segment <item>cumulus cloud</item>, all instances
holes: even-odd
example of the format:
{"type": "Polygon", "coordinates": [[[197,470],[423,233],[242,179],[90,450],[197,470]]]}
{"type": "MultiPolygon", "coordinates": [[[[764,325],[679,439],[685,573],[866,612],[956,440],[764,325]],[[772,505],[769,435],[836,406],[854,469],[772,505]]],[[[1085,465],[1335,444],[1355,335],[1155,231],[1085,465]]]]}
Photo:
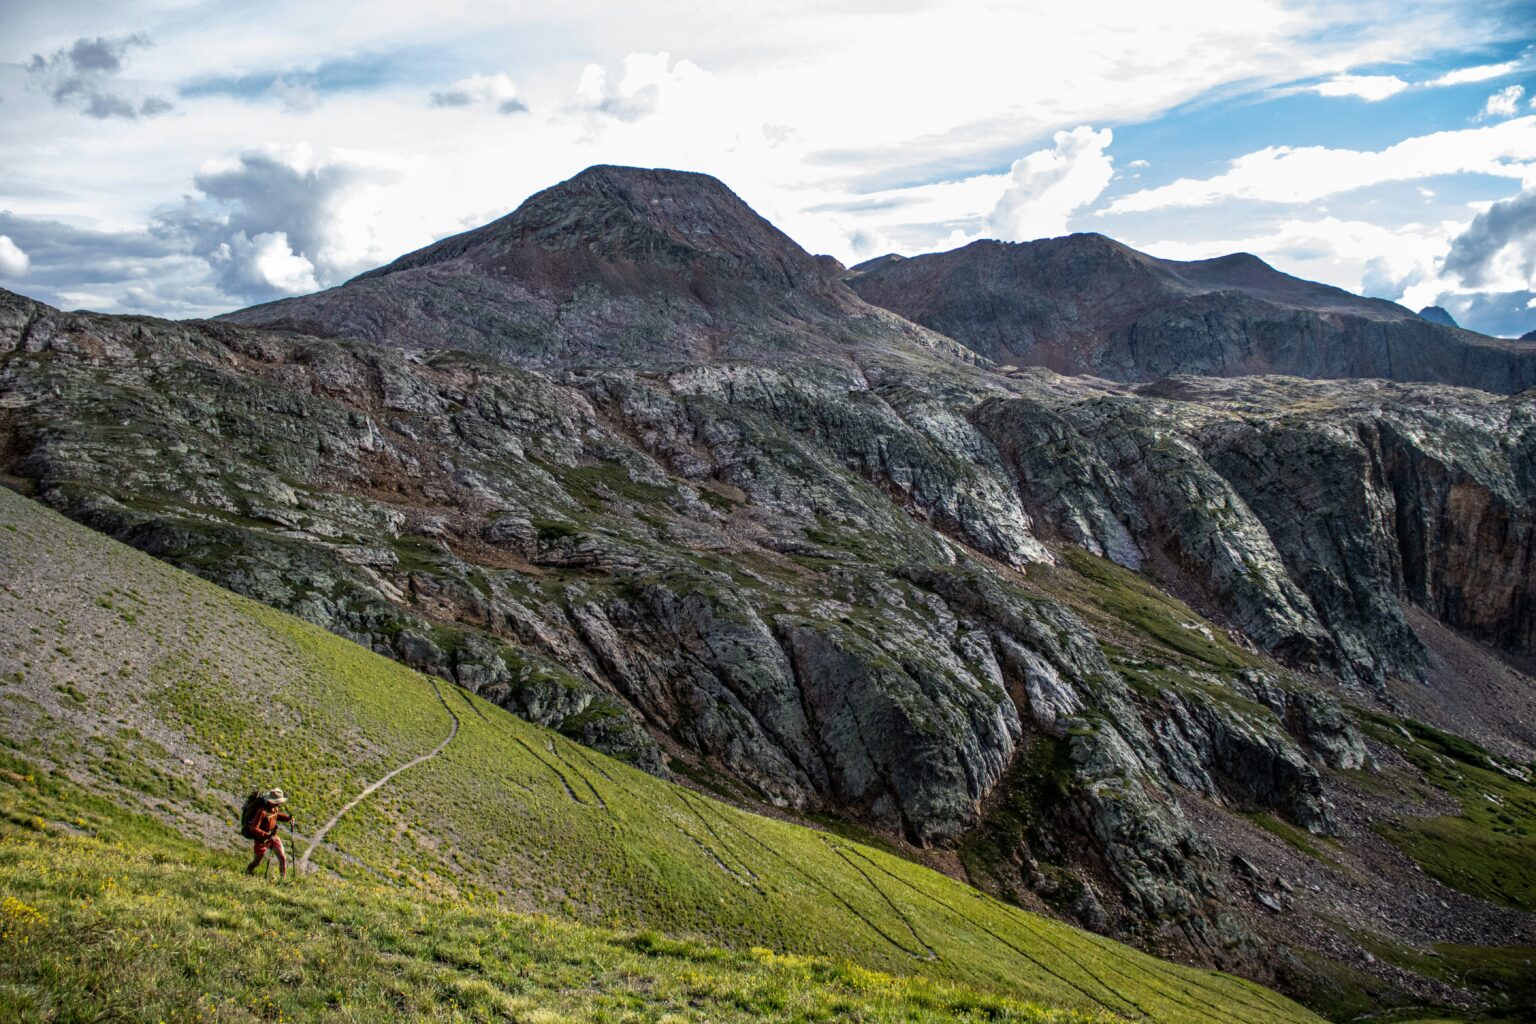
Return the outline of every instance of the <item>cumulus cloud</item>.
{"type": "Polygon", "coordinates": [[[1343,74],[1321,82],[1303,87],[1303,91],[1310,91],[1326,97],[1355,97],[1371,102],[1383,100],[1407,89],[1410,85],[1399,77],[1378,75],[1362,76],[1343,74]]]}
{"type": "Polygon", "coordinates": [[[1443,263],[1443,272],[1456,276],[1465,286],[1501,292],[1536,291],[1536,186],[1524,190],[1515,196],[1495,203],[1478,215],[1466,229],[1453,240],[1443,263]]]}
{"type": "Polygon", "coordinates": [[[1511,117],[1517,113],[1524,91],[1524,86],[1515,83],[1489,96],[1479,116],[1480,118],[1511,117]]]}
{"type": "Polygon", "coordinates": [[[193,179],[198,194],[158,216],[151,232],[205,259],[216,274],[219,286],[236,300],[252,301],[299,293],[334,284],[378,262],[380,255],[371,230],[376,209],[354,207],[351,202],[373,185],[387,184],[397,177],[391,169],[344,158],[319,158],[306,146],[249,151],[205,166],[193,179]]]}
{"type": "Polygon", "coordinates": [[[11,277],[18,277],[26,273],[30,264],[30,260],[27,253],[18,246],[8,235],[0,234],[0,276],[11,277]]]}
{"type": "Polygon", "coordinates": [[[290,295],[309,293],[318,289],[314,264],[306,257],[293,251],[285,232],[265,232],[249,238],[243,231],[237,231],[208,255],[212,264],[225,269],[224,279],[227,290],[237,294],[251,294],[259,296],[267,294],[290,295]]]}
{"type": "Polygon", "coordinates": [[[707,80],[708,74],[691,61],[684,59],[673,61],[668,52],[632,53],[624,57],[616,74],[598,64],[588,64],[582,72],[575,98],[578,108],[608,115],[621,121],[633,122],[658,112],[663,106],[668,95],[681,88],[707,80]]]}
{"type": "Polygon", "coordinates": [[[150,96],[140,99],[130,92],[123,90],[118,80],[130,50],[152,46],[148,37],[140,32],[128,36],[81,38],[47,58],[35,53],[27,67],[35,83],[49,94],[56,104],[75,108],[85,115],[97,119],[121,118],[129,120],[160,115],[172,109],[171,103],[162,97],[150,96]]]}
{"type": "Polygon", "coordinates": [[[492,75],[476,74],[453,83],[447,90],[431,92],[430,101],[434,107],[458,108],[475,106],[489,108],[500,114],[511,114],[529,111],[529,106],[519,97],[516,84],[504,72],[492,75]]]}
{"type": "Polygon", "coordinates": [[[1528,290],[1506,293],[1447,292],[1437,295],[1431,303],[1447,309],[1462,326],[1476,324],[1475,329],[1483,333],[1510,338],[1517,337],[1536,328],[1536,316],[1530,311],[1536,308],[1536,296],[1528,290]]]}
{"type": "Polygon", "coordinates": [[[1014,162],[1008,176],[1008,185],[987,219],[987,228],[1002,240],[1026,240],[1063,234],[1071,214],[1098,198],[1113,176],[1113,159],[1106,151],[1113,137],[1110,129],[1097,130],[1084,124],[1069,131],[1058,131],[1053,135],[1053,148],[1035,151],[1014,162]]]}
{"type": "Polygon", "coordinates": [[[144,230],[106,231],[0,211],[0,278],[16,277],[9,246],[27,258],[27,294],[54,305],[115,311],[128,310],[175,316],[208,316],[234,307],[328,287],[430,240],[433,235],[422,227],[392,223],[387,218],[401,209],[396,186],[411,166],[348,152],[321,155],[304,146],[258,149],[204,164],[181,203],[159,209],[144,230]]]}
{"type": "Polygon", "coordinates": [[[1183,178],[1164,186],[1138,191],[1118,199],[1108,208],[1111,213],[1139,212],[1174,207],[1202,206],[1229,199],[1247,199],[1278,203],[1305,203],[1357,188],[1394,181],[1416,180],[1444,174],[1479,173],[1522,180],[1536,174],[1536,117],[1522,117],[1485,127],[1441,132],[1410,138],[1377,152],[1327,148],[1276,146],[1248,153],[1230,162],[1226,173],[1205,179],[1183,178]]]}

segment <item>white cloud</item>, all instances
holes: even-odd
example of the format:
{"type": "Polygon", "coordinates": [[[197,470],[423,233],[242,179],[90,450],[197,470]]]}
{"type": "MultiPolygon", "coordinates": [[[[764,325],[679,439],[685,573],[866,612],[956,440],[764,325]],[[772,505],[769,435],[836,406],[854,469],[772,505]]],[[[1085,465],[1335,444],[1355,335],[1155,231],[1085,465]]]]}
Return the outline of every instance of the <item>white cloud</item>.
{"type": "Polygon", "coordinates": [[[293,78],[280,78],[273,82],[269,90],[270,94],[279,100],[285,113],[294,114],[305,114],[313,111],[320,105],[320,95],[314,84],[299,77],[293,78]]]}
{"type": "Polygon", "coordinates": [[[1454,223],[1423,225],[1394,229],[1368,222],[1328,216],[1320,218],[1291,217],[1277,220],[1259,232],[1240,237],[1192,242],[1150,242],[1137,246],[1165,259],[1203,259],[1238,251],[1256,254],[1285,272],[1311,280],[1323,281],[1359,293],[1401,300],[1407,290],[1433,276],[1437,259],[1444,253],[1448,241],[1462,226],[1454,223]]]}
{"type": "Polygon", "coordinates": [[[1536,176],[1536,117],[1523,117],[1487,127],[1448,131],[1413,137],[1376,152],[1313,147],[1272,146],[1232,160],[1226,173],[1207,179],[1182,178],[1166,186],[1143,190],[1116,199],[1108,212],[1121,213],[1207,205],[1227,199],[1246,199],[1277,203],[1305,203],[1354,189],[1386,182],[1415,180],[1443,174],[1478,173],[1522,180],[1536,176]]]}
{"type": "Polygon", "coordinates": [[[1073,213],[1097,199],[1113,177],[1113,159],[1106,151],[1114,138],[1110,129],[1097,130],[1083,124],[1069,131],[1058,131],[1053,135],[1054,148],[1038,150],[1014,162],[1009,173],[1009,184],[990,214],[987,224],[996,237],[1005,240],[1026,240],[1063,234],[1068,220],[1073,213]]]}
{"type": "Polygon", "coordinates": [[[663,106],[664,98],[690,86],[703,83],[709,76],[690,60],[680,59],[674,62],[667,52],[631,53],[623,59],[616,74],[598,64],[589,64],[584,68],[574,98],[579,107],[611,116],[621,121],[632,122],[656,113],[663,106]]]}
{"type": "Polygon", "coordinates": [[[60,49],[47,58],[35,53],[26,67],[34,82],[49,94],[56,105],[72,107],[88,117],[100,120],[115,118],[129,120],[160,115],[172,110],[172,104],[161,96],[148,96],[141,99],[123,89],[120,77],[130,50],[152,46],[148,37],[141,33],[118,37],[80,37],[69,47],[60,49]]]}
{"type": "Polygon", "coordinates": [[[984,174],[958,180],[870,193],[811,206],[788,220],[796,226],[791,235],[819,249],[848,254],[850,263],[892,251],[907,254],[953,248],[985,235],[987,220],[1013,179],[1007,174],[984,174]]]}
{"type": "Polygon", "coordinates": [[[1364,221],[1331,217],[1279,219],[1245,236],[1187,242],[1134,242],[1141,248],[1167,259],[1200,259],[1234,251],[1254,252],[1283,271],[1303,278],[1328,282],[1356,293],[1387,298],[1414,310],[1430,305],[1453,306],[1465,326],[1464,316],[1485,319],[1484,330],[1520,333],[1531,328],[1501,309],[1508,297],[1536,291],[1536,187],[1491,205],[1471,223],[1447,221],[1390,228],[1364,221]]]}
{"type": "Polygon", "coordinates": [[[296,295],[315,291],[319,286],[315,276],[315,268],[309,259],[292,251],[285,232],[268,232],[249,237],[243,232],[237,232],[215,250],[211,257],[213,263],[226,265],[231,278],[243,286],[242,292],[255,295],[296,295]]]}
{"type": "Polygon", "coordinates": [[[1458,69],[1440,76],[1423,84],[1433,87],[1440,87],[1474,83],[1501,77],[1523,69],[1527,64],[1525,58],[1488,65],[1481,65],[1458,69]]]}
{"type": "Polygon", "coordinates": [[[331,285],[428,241],[432,236],[399,209],[399,197],[391,191],[405,180],[408,166],[345,152],[318,154],[309,146],[270,146],[207,162],[192,179],[197,193],[156,214],[151,231],[175,250],[205,259],[230,300],[244,303],[331,285]]]}
{"type": "Polygon", "coordinates": [[[30,262],[28,254],[19,247],[9,236],[0,234],[0,275],[8,277],[19,277],[27,272],[30,262]]]}
{"type": "Polygon", "coordinates": [[[1351,74],[1343,74],[1313,85],[1303,87],[1304,91],[1310,91],[1326,97],[1356,97],[1372,102],[1383,100],[1408,88],[1408,82],[1395,76],[1359,76],[1351,74]]]}
{"type": "Polygon", "coordinates": [[[1517,113],[1520,102],[1524,94],[1524,86],[1515,83],[1489,96],[1479,116],[1480,118],[1509,117],[1513,116],[1517,113]]]}
{"type": "Polygon", "coordinates": [[[431,94],[431,105],[439,107],[463,107],[474,106],[485,107],[502,114],[525,112],[529,109],[527,104],[519,95],[515,82],[503,72],[491,75],[476,74],[455,82],[447,90],[435,91],[431,94]]]}

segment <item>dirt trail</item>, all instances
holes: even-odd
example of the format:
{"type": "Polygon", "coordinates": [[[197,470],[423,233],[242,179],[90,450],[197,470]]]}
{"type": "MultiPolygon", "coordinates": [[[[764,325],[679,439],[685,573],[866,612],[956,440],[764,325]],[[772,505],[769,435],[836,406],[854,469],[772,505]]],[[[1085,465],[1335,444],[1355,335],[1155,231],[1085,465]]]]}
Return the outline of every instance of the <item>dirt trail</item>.
{"type": "Polygon", "coordinates": [[[440,702],[451,718],[450,732],[435,749],[393,769],[383,776],[368,785],[346,804],[312,836],[307,847],[297,862],[296,869],[298,873],[307,872],[312,854],[329,832],[343,817],[369,796],[402,772],[436,758],[456,737],[460,727],[460,719],[447,702],[437,681],[428,678],[440,702]]]}

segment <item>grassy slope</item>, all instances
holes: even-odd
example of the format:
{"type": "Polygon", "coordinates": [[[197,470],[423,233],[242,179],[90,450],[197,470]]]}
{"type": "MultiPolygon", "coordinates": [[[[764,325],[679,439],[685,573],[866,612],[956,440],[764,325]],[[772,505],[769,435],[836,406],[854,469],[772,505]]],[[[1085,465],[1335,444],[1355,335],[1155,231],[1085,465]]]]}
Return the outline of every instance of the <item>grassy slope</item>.
{"type": "Polygon", "coordinates": [[[431,1021],[514,1020],[538,1024],[584,1021],[837,1021],[898,1022],[985,1021],[1024,1024],[1113,1024],[1109,1013],[1053,1009],[919,978],[900,978],[833,961],[667,939],[654,932],[618,931],[507,912],[468,900],[418,894],[402,887],[316,876],[283,888],[230,871],[230,858],[51,774],[39,774],[11,755],[0,754],[0,1019],[20,1021],[80,1020],[207,1021],[431,1021]]]}
{"type": "MultiPolygon", "coordinates": [[[[1489,752],[1465,740],[1417,722],[1396,723],[1380,717],[1372,723],[1372,736],[1396,750],[1423,773],[1423,779],[1460,801],[1462,814],[1428,819],[1408,819],[1382,823],[1378,829],[1389,840],[1445,885],[1493,902],[1525,910],[1536,908],[1536,785],[1497,769],[1500,763],[1489,752]]],[[[1529,775],[1532,766],[1514,768],[1529,775]]]]}
{"type": "MultiPolygon", "coordinates": [[[[917,974],[1042,1003],[1187,1023],[1315,1020],[1280,996],[1237,979],[1164,963],[1120,945],[1008,907],[931,871],[836,836],[756,817],[632,770],[446,685],[441,690],[463,726],[442,757],[398,777],[341,823],[314,858],[328,879],[270,897],[284,907],[306,906],[312,935],[326,932],[326,902],[349,885],[403,914],[423,898],[445,907],[434,923],[478,907],[475,929],[497,930],[492,909],[559,910],[579,921],[701,937],[729,946],[835,958],[896,975],[917,974]]],[[[298,621],[223,591],[88,531],[0,488],[0,624],[0,716],[5,740],[43,768],[60,765],[89,791],[111,795],[227,852],[178,882],[181,899],[236,900],[245,882],[232,876],[243,855],[231,822],[237,794],[256,784],[279,784],[295,795],[303,826],[314,827],[386,769],[432,748],[448,732],[450,717],[430,680],[298,621]]],[[[67,889],[44,886],[27,901],[55,920],[67,918],[67,889]]],[[[335,941],[370,934],[336,920],[335,941]]],[[[508,917],[508,929],[532,928],[522,918],[508,917]]],[[[127,854],[144,863],[142,846],[127,845],[127,854]]],[[[152,891],[153,875],[134,883],[152,891]]]]}

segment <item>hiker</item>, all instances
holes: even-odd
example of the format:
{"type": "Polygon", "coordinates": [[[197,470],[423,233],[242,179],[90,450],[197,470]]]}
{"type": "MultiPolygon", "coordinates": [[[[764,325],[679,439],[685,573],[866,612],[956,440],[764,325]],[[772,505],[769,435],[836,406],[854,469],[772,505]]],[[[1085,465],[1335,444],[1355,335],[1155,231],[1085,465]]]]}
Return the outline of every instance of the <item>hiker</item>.
{"type": "Polygon", "coordinates": [[[293,817],[279,808],[288,801],[282,790],[275,788],[264,793],[260,791],[253,792],[242,809],[242,823],[241,834],[254,842],[254,856],[246,870],[247,875],[253,875],[269,850],[274,853],[280,867],[280,877],[286,877],[287,857],[278,832],[281,823],[291,821],[293,817]]]}

